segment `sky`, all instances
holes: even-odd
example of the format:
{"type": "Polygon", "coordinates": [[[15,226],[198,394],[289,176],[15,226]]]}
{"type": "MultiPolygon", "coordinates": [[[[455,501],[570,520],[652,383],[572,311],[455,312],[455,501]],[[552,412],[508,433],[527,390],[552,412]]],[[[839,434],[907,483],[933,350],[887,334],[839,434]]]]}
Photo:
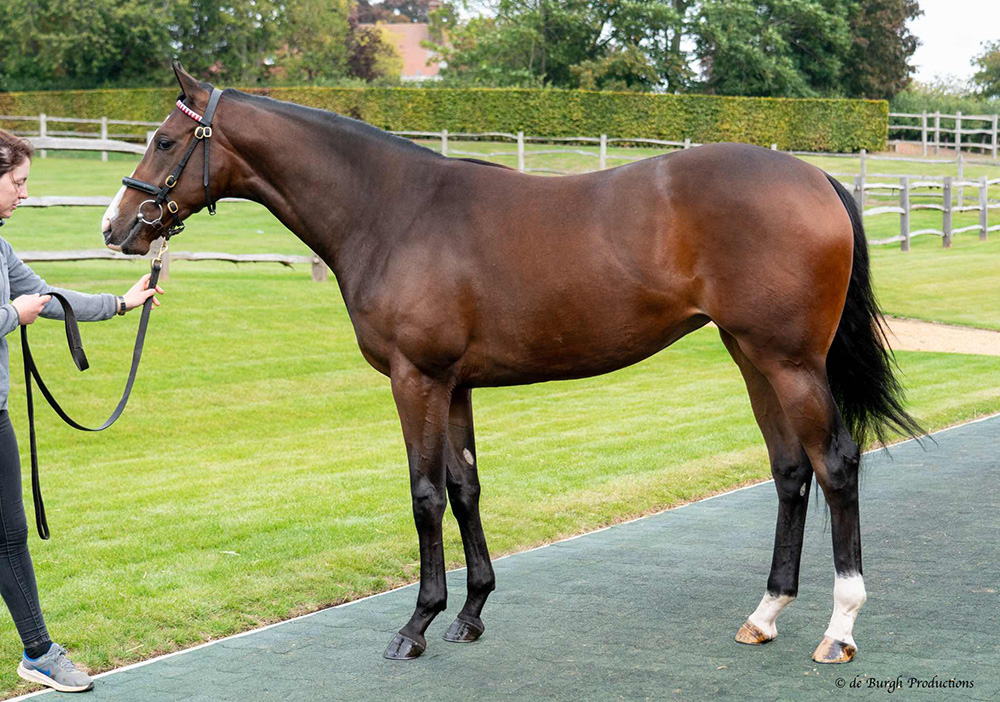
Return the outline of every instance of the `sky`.
{"type": "Polygon", "coordinates": [[[981,52],[983,41],[1000,40],[1000,0],[918,0],[924,14],[910,23],[910,31],[920,39],[922,43],[910,61],[917,68],[914,78],[921,82],[929,82],[939,77],[952,76],[964,81],[970,79],[974,72],[971,63],[973,57],[981,52]]]}

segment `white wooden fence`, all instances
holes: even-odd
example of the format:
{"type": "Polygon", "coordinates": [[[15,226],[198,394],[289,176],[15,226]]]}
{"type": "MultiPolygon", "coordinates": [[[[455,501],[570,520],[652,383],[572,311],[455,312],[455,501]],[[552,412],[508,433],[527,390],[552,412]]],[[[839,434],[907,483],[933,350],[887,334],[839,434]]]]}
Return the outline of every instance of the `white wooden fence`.
{"type": "Polygon", "coordinates": [[[989,232],[1000,231],[1000,224],[989,225],[989,210],[1000,209],[1000,202],[990,203],[988,196],[989,186],[1000,184],[1000,178],[988,179],[985,175],[976,181],[961,181],[947,175],[939,181],[920,176],[900,176],[897,182],[865,182],[861,176],[854,176],[853,194],[865,217],[897,213],[900,217],[900,235],[870,242],[877,245],[899,242],[902,251],[909,251],[911,239],[925,235],[935,235],[941,237],[943,246],[949,249],[954,235],[977,231],[981,240],[986,240],[989,232]],[[911,230],[911,213],[919,210],[933,210],[942,212],[942,229],[927,228],[911,230]],[[894,191],[898,193],[898,205],[882,205],[865,209],[863,204],[865,191],[894,191]],[[978,212],[978,223],[958,228],[953,226],[953,215],[962,212],[978,212]],[[975,205],[965,205],[955,198],[957,190],[964,187],[975,188],[978,194],[975,205]],[[929,202],[912,202],[912,198],[919,195],[923,199],[940,199],[940,204],[929,202]]]}
{"type": "Polygon", "coordinates": [[[959,111],[954,114],[924,111],[920,113],[890,113],[889,131],[903,132],[905,138],[894,140],[900,143],[920,144],[925,157],[932,147],[935,155],[939,154],[941,148],[953,149],[957,152],[977,150],[984,154],[988,154],[994,159],[998,159],[998,123],[1000,115],[964,115],[959,111]],[[942,120],[951,121],[951,127],[942,124],[942,120]],[[980,137],[977,141],[965,137],[980,137]],[[942,142],[942,136],[947,137],[942,142]]]}
{"type": "MultiPolygon", "coordinates": [[[[15,135],[27,137],[33,137],[32,141],[40,151],[40,156],[44,159],[47,155],[47,148],[54,148],[47,143],[46,137],[66,137],[74,139],[87,139],[91,146],[86,149],[62,145],[57,148],[65,149],[102,151],[102,161],[107,161],[108,151],[121,151],[122,149],[111,148],[107,149],[94,148],[94,139],[104,142],[115,141],[120,144],[127,139],[141,140],[145,144],[148,132],[145,128],[139,133],[111,133],[108,126],[122,126],[157,127],[161,123],[110,119],[105,116],[98,118],[78,118],[50,116],[42,113],[36,116],[20,116],[0,115],[0,121],[38,123],[38,130],[26,131],[14,130],[15,135]],[[49,127],[53,124],[60,125],[99,125],[99,131],[91,132],[72,130],[54,130],[49,127]]],[[[143,153],[144,148],[140,147],[140,151],[130,153],[143,153]]]]}

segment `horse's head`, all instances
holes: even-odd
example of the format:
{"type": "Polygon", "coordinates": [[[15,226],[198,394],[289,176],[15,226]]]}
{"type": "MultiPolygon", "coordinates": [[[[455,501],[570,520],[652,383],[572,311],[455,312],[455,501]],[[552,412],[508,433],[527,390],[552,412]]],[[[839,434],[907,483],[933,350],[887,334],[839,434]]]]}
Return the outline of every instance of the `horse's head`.
{"type": "Polygon", "coordinates": [[[226,188],[231,158],[228,150],[220,143],[217,123],[213,122],[221,93],[208,84],[199,82],[187,73],[177,61],[172,66],[182,91],[177,106],[167,117],[154,134],[143,157],[131,177],[123,179],[123,185],[107,210],[101,223],[104,240],[109,248],[131,254],[144,254],[149,251],[151,242],[162,236],[169,236],[183,228],[183,220],[189,215],[206,207],[214,214],[214,202],[226,188]],[[204,182],[206,157],[209,164],[207,189],[204,182]]]}

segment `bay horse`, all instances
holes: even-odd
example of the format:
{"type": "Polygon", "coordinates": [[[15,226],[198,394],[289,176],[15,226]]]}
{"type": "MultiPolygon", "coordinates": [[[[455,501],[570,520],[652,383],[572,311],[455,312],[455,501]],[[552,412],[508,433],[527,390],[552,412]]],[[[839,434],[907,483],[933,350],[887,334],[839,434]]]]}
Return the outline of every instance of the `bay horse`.
{"type": "Polygon", "coordinates": [[[775,617],[796,595],[811,476],[815,475],[830,509],[835,571],[834,612],[813,658],[822,663],[848,662],[857,651],[852,626],[865,599],[858,505],[859,445],[892,429],[915,435],[921,429],[905,411],[870,280],[867,246],[859,212],[847,190],[819,169],[780,152],[739,144],[707,145],[585,175],[541,177],[442,155],[348,117],[200,83],[174,63],[182,94],[103,218],[102,232],[110,249],[144,255],[157,237],[174,232],[185,218],[226,196],[260,202],[329,265],[335,275],[365,360],[389,378],[407,450],[413,514],[419,539],[420,581],[415,611],[384,652],[389,659],[412,659],[426,650],[425,629],[447,603],[441,519],[449,498],[460,529],[467,565],[467,599],[444,638],[469,643],[483,635],[482,609],[496,582],[479,513],[480,489],[473,424],[472,389],[594,376],[640,362],[712,320],[744,377],[755,417],[767,446],[779,504],[773,558],[764,598],[735,635],[739,643],[760,644],[776,638],[775,617]]]}

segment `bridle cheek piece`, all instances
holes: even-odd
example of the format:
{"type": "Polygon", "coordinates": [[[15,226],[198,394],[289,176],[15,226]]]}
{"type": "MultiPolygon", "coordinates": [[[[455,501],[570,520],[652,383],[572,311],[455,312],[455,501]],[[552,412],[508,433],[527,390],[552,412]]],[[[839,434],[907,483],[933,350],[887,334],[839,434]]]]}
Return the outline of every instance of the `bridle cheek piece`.
{"type": "MultiPolygon", "coordinates": [[[[212,123],[216,109],[222,95],[222,90],[213,88],[205,114],[201,115],[193,111],[179,99],[176,103],[177,108],[183,113],[198,122],[194,135],[179,163],[166,178],[163,186],[159,187],[131,177],[122,178],[123,185],[156,196],[141,202],[137,212],[137,221],[163,229],[164,203],[169,214],[176,216],[179,210],[177,203],[169,198],[170,191],[176,185],[194,150],[199,143],[204,143],[204,167],[203,184],[209,214],[214,216],[216,209],[211,194],[209,181],[210,175],[210,140],[213,134],[212,123]],[[146,212],[156,217],[151,219],[145,216],[146,212]],[[152,209],[147,209],[147,205],[151,205],[152,209]]],[[[185,226],[183,222],[178,221],[162,233],[165,240],[181,232],[185,226]]]]}

